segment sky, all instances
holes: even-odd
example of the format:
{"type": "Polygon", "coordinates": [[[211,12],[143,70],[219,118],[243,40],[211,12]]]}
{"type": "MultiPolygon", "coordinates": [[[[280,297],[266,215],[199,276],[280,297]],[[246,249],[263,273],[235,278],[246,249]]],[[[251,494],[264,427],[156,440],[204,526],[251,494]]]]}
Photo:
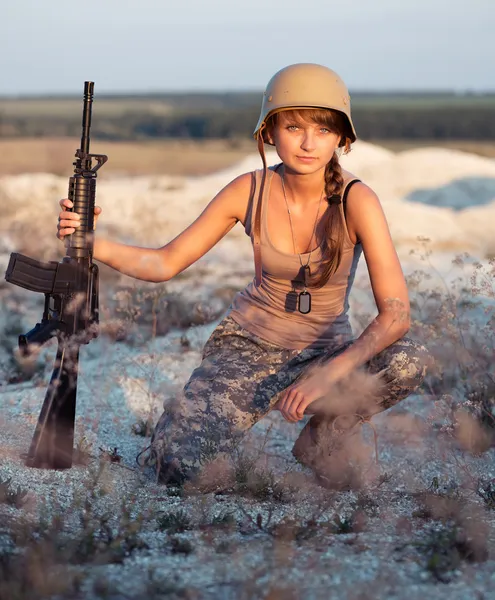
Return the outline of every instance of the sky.
{"type": "Polygon", "coordinates": [[[263,90],[271,75],[291,63],[312,62],[323,64],[338,72],[351,90],[435,90],[474,91],[495,90],[495,0],[215,0],[86,0],[79,2],[64,0],[0,0],[0,96],[67,93],[78,95],[84,80],[95,80],[95,92],[125,92],[263,90]]]}

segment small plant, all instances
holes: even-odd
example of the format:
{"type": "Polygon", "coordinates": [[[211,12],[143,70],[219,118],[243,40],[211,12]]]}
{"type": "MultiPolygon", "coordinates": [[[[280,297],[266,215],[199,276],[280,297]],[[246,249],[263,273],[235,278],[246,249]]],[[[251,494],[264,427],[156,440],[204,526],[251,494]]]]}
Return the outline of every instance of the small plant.
{"type": "Polygon", "coordinates": [[[272,526],[270,530],[271,535],[279,540],[289,542],[294,540],[299,543],[312,538],[316,536],[321,529],[321,526],[313,519],[303,522],[299,522],[293,518],[289,517],[286,517],[272,526]]]}
{"type": "Polygon", "coordinates": [[[487,508],[491,509],[495,509],[495,480],[487,481],[480,479],[478,482],[477,493],[483,500],[487,508]]]}
{"type": "Polygon", "coordinates": [[[11,307],[9,314],[9,319],[6,320],[0,340],[0,350],[3,350],[8,359],[5,364],[0,364],[0,375],[8,384],[19,383],[32,380],[36,382],[42,380],[46,362],[46,359],[35,352],[30,357],[24,357],[16,353],[18,336],[25,333],[21,315],[17,312],[13,312],[11,307]]]}
{"type": "Polygon", "coordinates": [[[132,425],[131,429],[132,433],[138,436],[145,437],[151,437],[153,430],[153,422],[149,417],[147,420],[141,419],[136,423],[132,425]]]}
{"type": "Polygon", "coordinates": [[[180,339],[180,343],[181,349],[185,352],[190,350],[191,348],[191,343],[189,339],[185,333],[181,335],[180,339]]]}
{"type": "Polygon", "coordinates": [[[19,486],[15,490],[11,485],[11,478],[4,481],[0,480],[0,503],[5,503],[15,507],[19,509],[23,507],[26,501],[26,498],[28,494],[28,490],[24,489],[19,486]]]}
{"type": "Polygon", "coordinates": [[[333,519],[334,527],[334,533],[341,534],[346,534],[355,532],[355,523],[352,515],[348,518],[343,518],[338,514],[336,514],[333,519]]]}
{"type": "Polygon", "coordinates": [[[232,530],[236,527],[237,523],[235,517],[232,513],[222,513],[222,514],[214,516],[211,522],[212,527],[232,530]]]}
{"type": "Polygon", "coordinates": [[[361,509],[367,514],[371,516],[376,516],[379,512],[379,505],[377,501],[370,495],[361,491],[358,495],[356,504],[357,508],[361,509]]]}
{"type": "Polygon", "coordinates": [[[236,461],[234,465],[234,484],[231,491],[238,494],[248,496],[261,501],[272,499],[278,502],[284,503],[289,501],[296,487],[283,479],[277,480],[275,473],[269,469],[256,467],[255,460],[241,455],[236,461]]]}
{"type": "Polygon", "coordinates": [[[8,478],[9,479],[2,481],[0,478],[0,502],[6,502],[7,495],[9,491],[12,479],[8,478]]]}
{"type": "MultiPolygon", "coordinates": [[[[127,331],[128,343],[136,343],[140,340],[166,335],[172,327],[185,328],[212,322],[222,314],[231,302],[226,298],[219,306],[211,307],[191,300],[182,294],[168,291],[165,285],[151,287],[140,285],[124,286],[119,288],[114,295],[111,304],[111,316],[115,317],[123,323],[123,327],[127,331]],[[139,339],[137,339],[136,326],[139,326],[139,339]]],[[[181,343],[183,351],[188,351],[188,345],[183,336],[181,343]]]]}
{"type": "Polygon", "coordinates": [[[122,563],[125,558],[131,555],[134,551],[148,548],[147,544],[140,540],[138,536],[145,516],[140,514],[137,518],[132,518],[127,502],[122,502],[119,513],[119,518],[116,529],[111,523],[114,515],[109,513],[98,515],[94,514],[91,497],[87,497],[80,515],[81,530],[79,535],[69,540],[61,535],[59,545],[64,554],[73,564],[82,563],[104,564],[117,563],[122,563]]]}
{"type": "Polygon", "coordinates": [[[16,490],[11,489],[7,495],[7,503],[14,507],[19,509],[23,507],[26,501],[26,498],[28,494],[28,490],[21,488],[19,485],[16,490]]]}
{"type": "Polygon", "coordinates": [[[100,451],[102,454],[103,459],[113,463],[120,463],[122,459],[122,457],[119,453],[117,447],[109,448],[107,449],[100,447],[100,451]]]}
{"type": "Polygon", "coordinates": [[[424,505],[421,505],[421,506],[413,511],[411,515],[414,518],[426,520],[432,519],[433,517],[432,513],[430,508],[424,505]]]}
{"type": "Polygon", "coordinates": [[[184,490],[183,486],[169,485],[166,489],[166,495],[169,497],[177,497],[182,498],[184,495],[184,490]]]}
{"type": "Polygon", "coordinates": [[[459,498],[460,494],[460,490],[457,481],[447,478],[443,478],[436,476],[432,478],[430,486],[428,487],[428,491],[438,496],[444,497],[448,497],[454,499],[459,498]]]}
{"type": "Polygon", "coordinates": [[[440,529],[431,529],[426,540],[422,543],[417,544],[427,558],[426,568],[438,582],[448,583],[452,579],[453,571],[459,568],[463,560],[470,562],[481,562],[486,560],[488,556],[486,540],[475,540],[469,537],[456,523],[451,522],[440,529]]]}
{"type": "Polygon", "coordinates": [[[159,531],[171,533],[179,533],[191,529],[191,522],[189,517],[185,511],[182,509],[176,512],[166,513],[159,518],[157,522],[159,531]]]}
{"type": "Polygon", "coordinates": [[[275,485],[274,475],[271,471],[258,469],[254,469],[250,474],[246,483],[241,486],[245,492],[249,493],[254,498],[262,501],[267,500],[273,496],[275,485]]]}
{"type": "Polygon", "coordinates": [[[426,490],[416,495],[419,507],[412,512],[412,517],[427,520],[435,520],[444,522],[455,521],[461,512],[462,507],[461,494],[457,481],[447,480],[442,481],[440,477],[433,477],[431,484],[426,490]]]}
{"type": "Polygon", "coordinates": [[[89,463],[91,456],[91,445],[85,436],[82,436],[78,441],[74,449],[73,458],[74,464],[78,465],[87,466],[89,463]]]}
{"type": "Polygon", "coordinates": [[[392,475],[386,472],[379,475],[375,488],[377,489],[382,485],[386,483],[389,483],[393,479],[392,475]]]}
{"type": "Polygon", "coordinates": [[[233,546],[232,548],[232,543],[226,540],[222,540],[224,541],[219,542],[215,549],[216,552],[220,554],[232,554],[233,546]]]}
{"type": "Polygon", "coordinates": [[[486,451],[495,438],[495,380],[493,376],[493,356],[495,345],[494,327],[495,321],[495,288],[493,284],[495,275],[495,262],[492,257],[485,266],[467,253],[457,256],[452,262],[454,268],[460,272],[459,277],[449,277],[449,283],[429,260],[432,252],[425,244],[430,240],[424,239],[424,247],[420,252],[410,251],[426,263],[429,272],[415,271],[408,278],[414,316],[412,323],[412,332],[427,342],[428,349],[433,358],[423,386],[437,401],[443,412],[440,432],[455,437],[459,432],[467,439],[469,451],[476,455],[486,451]],[[474,422],[481,426],[475,435],[470,435],[472,426],[460,428],[455,415],[464,411],[474,417],[474,422]],[[438,284],[431,282],[425,290],[423,281],[431,279],[434,274],[438,277],[438,284]]]}
{"type": "Polygon", "coordinates": [[[194,550],[194,545],[188,540],[175,537],[171,539],[171,552],[175,554],[183,554],[187,555],[192,553],[194,550]]]}
{"type": "MultiPolygon", "coordinates": [[[[158,576],[156,571],[149,567],[147,572],[148,577],[145,583],[145,593],[142,597],[152,600],[152,599],[167,598],[183,598],[187,599],[189,597],[186,590],[180,586],[178,575],[164,579],[158,576]]],[[[192,599],[195,596],[191,596],[192,599]]]]}
{"type": "Polygon", "coordinates": [[[294,495],[297,491],[298,487],[295,481],[291,481],[290,477],[283,477],[277,480],[273,485],[272,490],[272,497],[274,501],[281,503],[286,503],[290,502],[294,495]]]}
{"type": "Polygon", "coordinates": [[[245,455],[240,454],[242,455],[238,455],[234,463],[234,470],[235,484],[240,488],[247,485],[250,475],[254,471],[255,467],[255,460],[249,458],[245,455]]]}
{"type": "Polygon", "coordinates": [[[272,534],[272,520],[274,509],[272,505],[268,506],[266,520],[261,512],[257,513],[255,519],[252,515],[240,502],[236,505],[245,518],[239,525],[239,532],[244,535],[260,531],[268,534],[272,534]]]}

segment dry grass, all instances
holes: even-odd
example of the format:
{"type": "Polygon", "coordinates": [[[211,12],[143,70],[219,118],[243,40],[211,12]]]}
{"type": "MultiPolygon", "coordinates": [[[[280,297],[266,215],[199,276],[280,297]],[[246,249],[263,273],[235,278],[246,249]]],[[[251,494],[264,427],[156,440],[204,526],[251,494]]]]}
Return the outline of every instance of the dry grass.
{"type": "MultiPolygon", "coordinates": [[[[197,141],[159,140],[153,141],[132,142],[94,141],[91,146],[92,153],[103,153],[109,155],[109,162],[104,166],[105,174],[115,174],[138,175],[159,174],[197,176],[208,174],[235,164],[246,156],[256,151],[255,143],[250,140],[235,141],[213,140],[197,141]]],[[[11,139],[0,139],[0,175],[18,174],[32,172],[45,172],[69,176],[72,172],[72,162],[74,154],[80,143],[79,138],[15,138],[11,139]]]]}
{"type": "MultiPolygon", "coordinates": [[[[482,313],[486,328],[475,322],[467,304],[494,297],[495,262],[475,269],[474,275],[466,273],[470,286],[457,279],[423,293],[421,271],[410,278],[414,336],[427,341],[436,359],[424,386],[431,391],[423,400],[436,406],[422,413],[422,427],[416,429],[416,416],[396,412],[394,422],[380,432],[380,468],[362,490],[338,491],[317,485],[313,476],[274,454],[291,448],[280,427],[270,426],[262,438],[261,432],[248,443],[236,446],[229,460],[210,461],[197,478],[181,486],[162,486],[129,465],[135,447],[120,432],[130,430],[126,421],[116,418],[109,430],[118,432],[119,448],[98,449],[80,437],[77,450],[85,467],[73,471],[73,493],[66,495],[60,480],[26,472],[17,456],[2,455],[0,465],[0,600],[31,600],[36,589],[36,598],[65,600],[195,598],[256,599],[328,598],[328,589],[339,589],[339,597],[354,598],[423,597],[489,598],[493,575],[495,487],[492,454],[479,457],[490,449],[473,446],[474,424],[458,417],[457,407],[483,417],[482,407],[491,408],[494,400],[492,389],[480,387],[481,375],[492,374],[494,344],[493,307],[482,313]]],[[[134,290],[124,308],[140,327],[151,298],[134,290]]],[[[87,412],[87,438],[106,429],[110,422],[97,421],[87,412]]],[[[90,394],[96,415],[109,406],[103,394],[90,394]]],[[[149,391],[156,372],[151,354],[149,371],[141,371],[149,391]]],[[[99,389],[119,385],[110,371],[107,380],[97,381],[99,389]]],[[[178,302],[190,322],[194,314],[186,301],[178,302]]],[[[458,256],[454,265],[462,270],[472,263],[458,256]]],[[[334,471],[351,466],[346,455],[334,471]]],[[[146,433],[146,423],[142,423],[133,434],[146,433]]],[[[15,337],[4,330],[0,340],[15,337]]],[[[12,328],[13,315],[5,323],[12,328]]]]}
{"type": "MultiPolygon", "coordinates": [[[[247,139],[234,141],[220,140],[159,140],[135,142],[94,141],[90,151],[105,153],[111,158],[105,167],[105,174],[148,175],[163,174],[181,176],[201,176],[233,165],[249,154],[257,152],[254,141],[247,139]]],[[[34,172],[45,172],[69,176],[72,172],[72,158],[79,145],[79,138],[14,138],[12,139],[0,139],[0,175],[16,174],[34,172]]],[[[415,141],[399,140],[377,140],[372,142],[395,151],[401,151],[417,147],[434,146],[460,150],[495,159],[495,142],[419,140],[415,141]]]]}

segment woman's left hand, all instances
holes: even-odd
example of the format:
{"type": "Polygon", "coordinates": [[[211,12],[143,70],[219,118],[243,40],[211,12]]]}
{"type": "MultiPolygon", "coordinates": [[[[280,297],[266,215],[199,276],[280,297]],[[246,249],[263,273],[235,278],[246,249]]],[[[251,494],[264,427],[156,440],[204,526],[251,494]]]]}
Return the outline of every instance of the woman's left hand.
{"type": "Polygon", "coordinates": [[[323,368],[320,368],[310,375],[297,381],[282,392],[280,398],[274,408],[279,410],[287,421],[292,422],[296,422],[302,419],[306,410],[313,402],[329,393],[331,386],[335,383],[336,379],[333,375],[328,365],[323,368]]]}

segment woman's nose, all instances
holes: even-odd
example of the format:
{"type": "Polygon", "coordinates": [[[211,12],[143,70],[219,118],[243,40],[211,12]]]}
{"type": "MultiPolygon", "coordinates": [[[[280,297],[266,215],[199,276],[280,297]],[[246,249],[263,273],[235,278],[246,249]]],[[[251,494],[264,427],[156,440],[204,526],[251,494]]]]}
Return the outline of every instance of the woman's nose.
{"type": "Polygon", "coordinates": [[[310,152],[315,149],[315,137],[313,133],[314,132],[306,131],[302,139],[301,146],[301,148],[305,150],[306,151],[310,152]]]}

